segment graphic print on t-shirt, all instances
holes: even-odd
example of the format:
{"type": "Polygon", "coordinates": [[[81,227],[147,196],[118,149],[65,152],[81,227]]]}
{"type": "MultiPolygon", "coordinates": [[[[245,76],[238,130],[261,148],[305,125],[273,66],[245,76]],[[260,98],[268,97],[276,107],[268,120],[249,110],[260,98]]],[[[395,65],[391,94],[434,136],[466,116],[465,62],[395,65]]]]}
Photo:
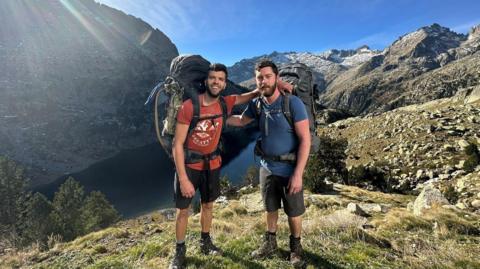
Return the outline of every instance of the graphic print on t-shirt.
{"type": "Polygon", "coordinates": [[[209,146],[212,141],[214,137],[216,128],[218,127],[219,123],[218,121],[215,121],[214,125],[212,125],[213,120],[209,119],[207,120],[203,120],[198,122],[196,126],[192,135],[192,142],[196,145],[203,147],[205,147],[209,146]]]}

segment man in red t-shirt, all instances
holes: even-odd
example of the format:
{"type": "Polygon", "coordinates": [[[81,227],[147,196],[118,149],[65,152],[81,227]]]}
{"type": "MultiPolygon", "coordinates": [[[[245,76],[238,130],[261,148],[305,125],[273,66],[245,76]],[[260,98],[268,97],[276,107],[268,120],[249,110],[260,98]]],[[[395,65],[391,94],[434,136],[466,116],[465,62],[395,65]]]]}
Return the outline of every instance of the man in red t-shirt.
{"type": "MultiPolygon", "coordinates": [[[[176,169],[174,196],[177,210],[176,223],[176,253],[169,268],[183,268],[185,264],[185,255],[186,251],[185,238],[187,228],[189,207],[196,189],[200,189],[201,201],[201,251],[205,254],[221,254],[221,250],[212,243],[209,233],[212,221],[213,202],[220,194],[220,178],[221,156],[216,153],[221,134],[222,127],[224,126],[220,93],[225,89],[227,82],[227,70],[224,64],[212,64],[209,68],[208,76],[205,82],[207,89],[205,93],[199,96],[198,102],[200,115],[196,125],[190,130],[190,125],[194,116],[194,108],[192,100],[186,100],[178,111],[176,128],[173,146],[173,153],[176,169]]],[[[223,97],[228,115],[230,114],[234,105],[246,103],[258,95],[260,91],[256,90],[242,95],[232,95],[223,97]]]]}

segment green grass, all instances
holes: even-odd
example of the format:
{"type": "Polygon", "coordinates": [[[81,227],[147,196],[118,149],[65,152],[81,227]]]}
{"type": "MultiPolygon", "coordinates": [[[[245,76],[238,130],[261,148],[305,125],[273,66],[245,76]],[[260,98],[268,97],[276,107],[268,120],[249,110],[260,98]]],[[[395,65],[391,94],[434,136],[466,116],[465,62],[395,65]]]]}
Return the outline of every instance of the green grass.
{"type": "MultiPolygon", "coordinates": [[[[480,217],[471,214],[467,219],[464,213],[434,207],[422,217],[416,216],[404,208],[412,196],[396,195],[365,191],[354,187],[340,187],[336,195],[312,196],[305,214],[302,241],[308,263],[307,269],[316,268],[476,268],[480,263],[477,253],[480,253],[480,238],[475,234],[480,224],[480,217]],[[386,213],[377,212],[367,219],[373,227],[366,230],[357,226],[360,222],[339,217],[326,217],[344,206],[350,201],[367,201],[392,204],[392,208],[386,213]]],[[[19,253],[0,260],[0,267],[51,268],[167,268],[174,251],[174,222],[165,220],[155,215],[151,217],[153,223],[147,224],[138,220],[121,221],[117,226],[87,235],[69,243],[60,244],[48,252],[19,253]]],[[[237,201],[231,201],[227,207],[216,205],[212,233],[214,241],[225,253],[221,258],[202,255],[199,248],[200,227],[198,214],[189,219],[189,229],[187,233],[187,260],[190,268],[291,268],[287,260],[289,252],[289,229],[283,211],[280,215],[277,237],[280,252],[270,259],[252,259],[249,254],[261,245],[265,228],[263,213],[248,213],[246,208],[237,201]]]]}

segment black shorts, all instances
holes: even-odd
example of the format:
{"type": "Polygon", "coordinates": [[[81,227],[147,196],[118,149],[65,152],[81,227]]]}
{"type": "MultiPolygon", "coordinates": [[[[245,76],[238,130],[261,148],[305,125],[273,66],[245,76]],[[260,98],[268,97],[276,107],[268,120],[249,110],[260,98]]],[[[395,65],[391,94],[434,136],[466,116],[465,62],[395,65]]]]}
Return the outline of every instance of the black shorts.
{"type": "MultiPolygon", "coordinates": [[[[220,195],[220,168],[213,170],[201,170],[203,171],[196,170],[186,167],[187,176],[193,185],[196,191],[198,188],[200,191],[201,202],[206,203],[215,201],[220,195]]],[[[174,185],[174,200],[176,208],[183,209],[188,208],[191,202],[192,198],[188,198],[183,196],[181,192],[180,185],[177,174],[175,174],[174,185]]]]}
{"type": "Polygon", "coordinates": [[[302,215],[305,211],[303,188],[301,191],[291,195],[288,194],[288,182],[289,178],[282,177],[273,175],[265,175],[265,177],[260,179],[260,184],[265,210],[268,212],[274,212],[281,208],[281,203],[283,203],[283,207],[285,212],[287,216],[292,217],[296,217],[302,215]]]}

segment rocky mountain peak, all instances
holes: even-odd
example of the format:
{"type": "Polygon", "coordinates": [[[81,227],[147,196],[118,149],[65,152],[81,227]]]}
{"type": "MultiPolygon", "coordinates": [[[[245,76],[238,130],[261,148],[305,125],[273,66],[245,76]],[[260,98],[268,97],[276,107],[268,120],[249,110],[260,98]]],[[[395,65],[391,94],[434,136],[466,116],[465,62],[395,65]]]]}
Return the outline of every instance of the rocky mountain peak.
{"type": "MultiPolygon", "coordinates": [[[[340,64],[344,64],[352,57],[363,54],[376,54],[379,52],[371,50],[368,46],[364,45],[356,49],[343,50],[333,49],[328,50],[324,52],[318,54],[319,57],[329,61],[335,62],[340,64]]],[[[349,65],[351,64],[346,64],[349,65]]]]}
{"type": "Polygon", "coordinates": [[[367,45],[363,45],[359,47],[355,50],[356,52],[357,53],[361,53],[370,52],[371,50],[369,46],[367,45]]]}
{"type": "Polygon", "coordinates": [[[455,33],[448,28],[440,26],[441,25],[435,23],[429,26],[422,27],[416,31],[405,35],[396,40],[392,45],[385,50],[385,61],[386,65],[390,66],[389,70],[394,69],[400,65],[405,64],[416,69],[423,71],[434,69],[445,63],[446,61],[439,58],[440,54],[447,53],[451,49],[459,47],[462,42],[466,40],[466,35],[455,33]]]}
{"type": "Polygon", "coordinates": [[[469,33],[468,38],[469,40],[477,38],[480,38],[480,24],[478,25],[477,25],[473,27],[472,28],[469,33]]]}

